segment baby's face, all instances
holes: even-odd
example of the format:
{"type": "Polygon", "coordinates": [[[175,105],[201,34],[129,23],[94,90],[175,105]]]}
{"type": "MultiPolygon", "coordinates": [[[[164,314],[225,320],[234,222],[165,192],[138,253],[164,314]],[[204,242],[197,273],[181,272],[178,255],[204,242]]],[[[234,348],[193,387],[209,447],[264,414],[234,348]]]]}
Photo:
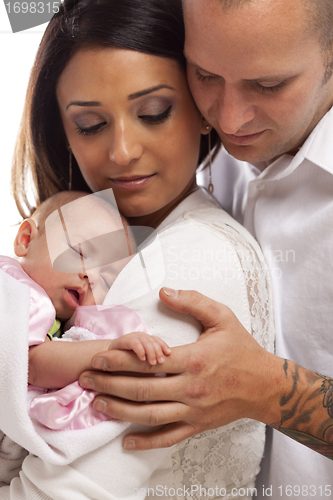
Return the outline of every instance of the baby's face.
{"type": "Polygon", "coordinates": [[[56,310],[58,319],[65,320],[70,318],[76,308],[80,305],[102,304],[109,289],[119,273],[130,259],[130,252],[127,242],[126,234],[123,230],[123,223],[120,218],[110,214],[106,209],[99,207],[95,203],[66,216],[66,210],[60,210],[64,223],[59,223],[58,212],[54,212],[56,219],[46,231],[32,240],[29,246],[29,252],[24,264],[24,269],[32,279],[42,286],[50,298],[56,310]]]}

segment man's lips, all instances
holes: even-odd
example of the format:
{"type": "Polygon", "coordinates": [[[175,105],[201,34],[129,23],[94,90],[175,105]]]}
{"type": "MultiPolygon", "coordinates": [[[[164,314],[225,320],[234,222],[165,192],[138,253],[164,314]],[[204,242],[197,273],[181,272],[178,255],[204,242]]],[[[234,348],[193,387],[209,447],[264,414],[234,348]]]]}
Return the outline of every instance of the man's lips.
{"type": "Polygon", "coordinates": [[[244,135],[238,134],[239,135],[228,134],[224,133],[225,137],[232,143],[239,145],[248,145],[254,142],[259,138],[262,136],[265,131],[264,129],[263,131],[253,134],[244,135]]]}
{"type": "Polygon", "coordinates": [[[127,190],[134,190],[139,189],[147,185],[155,175],[156,174],[151,174],[153,175],[149,175],[143,176],[141,175],[135,176],[114,178],[110,179],[113,184],[118,187],[127,190]]]}

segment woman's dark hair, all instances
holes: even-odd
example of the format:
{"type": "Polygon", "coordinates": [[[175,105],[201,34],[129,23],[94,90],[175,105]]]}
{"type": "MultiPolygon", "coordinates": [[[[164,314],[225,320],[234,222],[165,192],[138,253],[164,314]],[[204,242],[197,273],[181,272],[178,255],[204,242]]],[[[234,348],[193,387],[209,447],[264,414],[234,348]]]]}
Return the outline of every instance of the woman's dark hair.
{"type": "MultiPolygon", "coordinates": [[[[59,13],[54,15],[47,28],[40,44],[30,78],[20,130],[16,146],[12,171],[12,189],[18,209],[23,217],[29,216],[34,209],[28,200],[27,185],[32,178],[37,206],[49,197],[59,191],[67,190],[69,182],[69,153],[56,98],[56,87],[60,76],[74,54],[79,50],[94,47],[113,47],[129,49],[177,60],[185,71],[185,60],[183,55],[184,31],[181,0],[66,0],[61,4],[59,13]]],[[[74,157],[73,160],[73,176],[72,189],[90,192],[82,176],[74,157]]],[[[199,164],[208,153],[207,136],[202,136],[199,164]]],[[[212,147],[219,142],[216,132],[212,130],[212,147]]]]}

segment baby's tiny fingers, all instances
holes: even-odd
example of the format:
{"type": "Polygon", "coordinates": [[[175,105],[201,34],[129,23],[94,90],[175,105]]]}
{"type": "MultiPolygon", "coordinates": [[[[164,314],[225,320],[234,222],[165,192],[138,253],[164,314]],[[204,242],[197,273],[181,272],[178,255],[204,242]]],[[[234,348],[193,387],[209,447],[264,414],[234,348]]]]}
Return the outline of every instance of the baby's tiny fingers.
{"type": "Polygon", "coordinates": [[[132,344],[131,347],[131,348],[141,361],[146,361],[146,350],[145,346],[141,340],[137,339],[135,339],[132,344]]]}
{"type": "Polygon", "coordinates": [[[171,352],[171,348],[161,339],[157,337],[153,337],[154,339],[159,345],[160,346],[163,353],[163,354],[168,355],[170,355],[172,351],[171,352]]]}
{"type": "Polygon", "coordinates": [[[164,343],[164,345],[162,345],[162,349],[164,354],[166,355],[170,355],[172,351],[171,352],[171,348],[168,345],[164,343]]]}
{"type": "Polygon", "coordinates": [[[156,365],[158,358],[155,342],[152,341],[152,339],[146,339],[148,340],[143,342],[144,344],[146,355],[148,362],[152,365],[156,365]]]}

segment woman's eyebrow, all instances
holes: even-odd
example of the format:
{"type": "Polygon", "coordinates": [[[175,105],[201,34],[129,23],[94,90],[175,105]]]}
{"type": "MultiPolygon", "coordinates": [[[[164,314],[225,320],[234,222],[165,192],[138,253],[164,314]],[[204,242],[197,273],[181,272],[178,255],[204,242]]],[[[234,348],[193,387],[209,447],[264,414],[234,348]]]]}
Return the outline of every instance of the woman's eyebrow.
{"type": "Polygon", "coordinates": [[[73,105],[78,106],[84,107],[97,106],[101,106],[101,103],[96,101],[72,101],[67,105],[66,110],[71,106],[73,105]]]}
{"type": "MultiPolygon", "coordinates": [[[[161,89],[166,88],[171,90],[175,90],[176,89],[172,87],[167,85],[162,84],[131,94],[128,96],[128,100],[133,100],[161,89]]],[[[72,101],[67,105],[66,110],[72,105],[76,106],[87,107],[94,107],[101,106],[101,103],[97,101],[72,101]]]]}
{"type": "Polygon", "coordinates": [[[151,93],[161,89],[164,88],[171,89],[169,90],[174,90],[176,89],[172,87],[167,85],[161,84],[138,92],[131,94],[128,96],[128,100],[133,100],[151,93]]]}

